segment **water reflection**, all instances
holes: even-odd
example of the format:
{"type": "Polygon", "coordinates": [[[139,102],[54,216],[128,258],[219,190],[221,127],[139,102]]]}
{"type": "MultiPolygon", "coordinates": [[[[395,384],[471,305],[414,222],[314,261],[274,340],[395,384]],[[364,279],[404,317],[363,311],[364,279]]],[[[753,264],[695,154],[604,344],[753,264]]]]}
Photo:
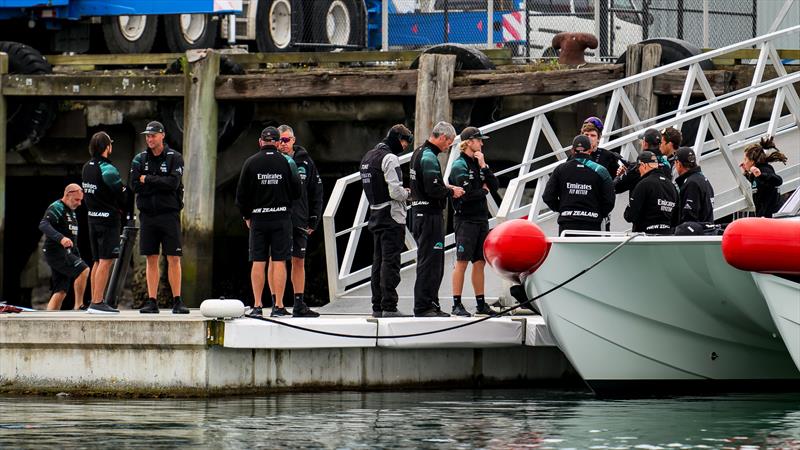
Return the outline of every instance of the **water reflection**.
{"type": "Polygon", "coordinates": [[[196,448],[556,448],[626,449],[631,448],[800,448],[800,394],[736,395],[714,397],[609,401],[599,400],[584,392],[517,390],[460,391],[441,391],[310,393],[200,400],[142,400],[0,397],[0,447],[30,448],[55,447],[140,447],[147,448],[188,446],[196,448]]]}

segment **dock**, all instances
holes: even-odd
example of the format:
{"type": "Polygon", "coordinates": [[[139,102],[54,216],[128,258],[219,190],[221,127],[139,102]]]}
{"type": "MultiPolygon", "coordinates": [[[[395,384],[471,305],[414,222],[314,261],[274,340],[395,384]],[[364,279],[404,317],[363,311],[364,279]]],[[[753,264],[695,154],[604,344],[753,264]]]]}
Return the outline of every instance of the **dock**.
{"type": "Polygon", "coordinates": [[[279,321],[323,332],[370,336],[377,338],[345,338],[317,334],[251,318],[220,320],[204,318],[197,309],[182,317],[165,311],[150,317],[128,309],[115,316],[90,315],[84,312],[28,312],[0,316],[0,392],[9,393],[135,396],[173,396],[182,397],[248,394],[298,390],[356,390],[449,387],[544,386],[576,381],[575,371],[555,345],[540,316],[499,317],[453,331],[405,339],[380,339],[376,336],[411,334],[464,324],[477,318],[403,318],[377,319],[361,315],[324,315],[317,319],[287,318],[279,321]]]}

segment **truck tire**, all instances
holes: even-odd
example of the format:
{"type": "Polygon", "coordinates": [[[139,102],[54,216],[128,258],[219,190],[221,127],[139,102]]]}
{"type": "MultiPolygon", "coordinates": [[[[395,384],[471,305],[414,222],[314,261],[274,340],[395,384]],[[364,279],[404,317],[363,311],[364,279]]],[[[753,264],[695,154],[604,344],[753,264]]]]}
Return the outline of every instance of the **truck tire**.
{"type": "MultiPolygon", "coordinates": [[[[228,147],[249,127],[254,115],[254,104],[250,102],[219,102],[218,109],[218,137],[217,148],[220,152],[228,147]]],[[[183,100],[164,100],[158,102],[158,112],[166,133],[165,139],[172,148],[183,149],[184,124],[184,105],[183,100]]],[[[242,75],[246,73],[243,68],[222,54],[220,60],[220,75],[242,75]]],[[[171,74],[182,74],[180,60],[173,62],[164,73],[171,74]]]]}
{"type": "Polygon", "coordinates": [[[365,12],[362,7],[363,3],[356,0],[326,0],[315,2],[312,11],[313,34],[314,42],[328,45],[348,45],[365,46],[366,28],[365,12]]]}
{"type": "MultiPolygon", "coordinates": [[[[501,97],[453,101],[453,114],[452,125],[458,130],[470,125],[475,126],[481,126],[496,121],[495,115],[501,108],[501,97]]],[[[456,71],[463,70],[492,70],[497,67],[482,51],[459,44],[440,44],[424,50],[422,54],[444,54],[456,56],[456,71]]],[[[415,98],[404,99],[404,109],[408,122],[413,125],[415,114],[415,98]]],[[[410,69],[417,69],[419,65],[419,56],[410,65],[410,69]]]]}
{"type": "MultiPolygon", "coordinates": [[[[52,124],[57,110],[57,103],[42,97],[26,100],[22,97],[7,97],[7,151],[20,151],[29,148],[38,142],[52,124]]],[[[13,42],[0,42],[0,52],[8,53],[9,73],[14,74],[47,74],[52,73],[52,67],[38,51],[24,44],[13,42]]]]}
{"type": "Polygon", "coordinates": [[[177,15],[167,15],[163,17],[163,24],[167,45],[170,51],[174,53],[183,53],[191,49],[197,49],[214,48],[216,43],[219,29],[219,20],[214,16],[206,14],[181,14],[177,15]]]}
{"type": "Polygon", "coordinates": [[[294,43],[302,39],[304,26],[303,5],[300,0],[259,0],[256,15],[256,42],[258,51],[266,53],[296,51],[294,43]]]}
{"type": "Polygon", "coordinates": [[[103,17],[102,22],[103,33],[108,50],[112,53],[123,53],[127,54],[138,53],[150,53],[157,35],[158,21],[158,17],[154,15],[138,15],[136,16],[111,16],[103,17]]]}

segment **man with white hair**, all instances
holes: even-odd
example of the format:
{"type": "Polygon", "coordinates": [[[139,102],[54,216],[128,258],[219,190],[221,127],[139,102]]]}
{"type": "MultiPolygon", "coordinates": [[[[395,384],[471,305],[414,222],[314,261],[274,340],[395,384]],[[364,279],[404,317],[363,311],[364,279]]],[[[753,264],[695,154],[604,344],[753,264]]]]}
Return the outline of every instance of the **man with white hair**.
{"type": "Polygon", "coordinates": [[[438,154],[448,152],[456,136],[455,128],[449,123],[442,121],[435,125],[428,140],[413,152],[410,168],[412,207],[412,231],[418,247],[416,277],[414,292],[414,315],[418,317],[449,317],[439,306],[438,293],[444,271],[444,235],[443,212],[447,206],[447,198],[460,198],[464,193],[464,188],[446,185],[442,177],[438,154]]]}

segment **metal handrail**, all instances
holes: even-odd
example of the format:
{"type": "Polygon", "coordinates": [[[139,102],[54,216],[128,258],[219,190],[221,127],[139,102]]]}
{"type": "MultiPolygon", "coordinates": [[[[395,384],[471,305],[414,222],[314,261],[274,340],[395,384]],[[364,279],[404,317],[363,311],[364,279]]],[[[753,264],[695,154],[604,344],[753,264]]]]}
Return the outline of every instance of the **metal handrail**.
{"type": "MultiPolygon", "coordinates": [[[[566,158],[567,147],[561,145],[545,114],[595,97],[610,95],[602,144],[605,149],[620,149],[622,154],[632,156],[636,153],[633,144],[642,128],[679,127],[688,120],[700,119],[695,146],[698,157],[708,161],[721,158],[733,175],[737,185],[730,189],[720,189],[715,212],[728,214],[753,207],[749,186],[738,173],[738,165],[732,160],[732,151],[758,139],[763,134],[782,134],[796,131],[800,125],[800,101],[794,87],[800,80],[800,72],[788,76],[772,43],[776,39],[800,32],[798,25],[660,67],[526,111],[482,127],[481,131],[487,134],[527,120],[533,120],[522,160],[510,168],[498,171],[498,175],[518,173],[509,183],[500,205],[490,205],[496,212],[490,223],[490,227],[505,219],[527,215],[530,221],[547,221],[557,216],[541,203],[541,194],[551,171],[566,158]],[[686,66],[689,68],[678,108],[674,111],[651,118],[639,119],[624,88],[686,66]],[[751,84],[745,88],[719,96],[715,96],[699,64],[727,53],[756,45],[762,47],[751,84]],[[772,116],[768,122],[750,125],[756,96],[776,91],[776,99],[772,116]],[[746,105],[738,129],[734,130],[723,113],[725,107],[744,101],[746,105]],[[688,105],[696,82],[706,99],[699,104],[688,105]],[[550,152],[536,156],[534,151],[542,135],[550,145],[550,152]],[[779,77],[762,82],[765,67],[771,61],[779,77]],[[522,205],[527,183],[538,180],[530,201],[522,205]],[[614,123],[619,110],[629,118],[630,125],[616,128],[614,123]],[[553,158],[558,160],[539,168],[533,165],[553,158]],[[780,114],[784,104],[790,109],[789,116],[780,114]],[[706,132],[710,132],[714,139],[705,143],[706,132]]],[[[369,281],[370,266],[352,271],[354,255],[363,229],[366,225],[366,199],[362,191],[356,216],[346,229],[336,231],[335,218],[347,188],[360,181],[359,173],[354,173],[338,180],[323,215],[329,289],[332,300],[345,294],[349,287],[369,281]],[[348,242],[341,264],[337,247],[337,239],[348,235],[348,242]]],[[[416,245],[406,230],[406,250],[400,258],[405,265],[416,257],[416,245]]],[[[790,171],[799,166],[793,166],[782,171],[786,176],[785,188],[795,187],[800,184],[800,178],[790,171]]],[[[458,153],[452,151],[445,169],[445,180],[458,153]]],[[[400,155],[400,164],[408,164],[411,154],[400,155]]],[[[445,246],[451,245],[454,240],[452,234],[446,237],[445,246]]],[[[452,148],[457,148],[458,138],[452,148]]]]}

